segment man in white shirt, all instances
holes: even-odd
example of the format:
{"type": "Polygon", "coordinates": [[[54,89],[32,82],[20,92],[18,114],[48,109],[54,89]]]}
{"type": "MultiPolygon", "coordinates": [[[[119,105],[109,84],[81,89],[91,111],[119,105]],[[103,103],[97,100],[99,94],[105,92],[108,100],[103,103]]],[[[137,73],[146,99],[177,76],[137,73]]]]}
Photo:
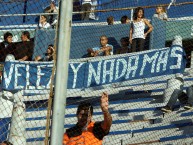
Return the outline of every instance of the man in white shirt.
{"type": "Polygon", "coordinates": [[[81,12],[82,11],[83,11],[85,12],[81,14],[81,20],[89,20],[89,18],[90,12],[86,12],[86,11],[90,11],[91,9],[92,0],[82,0],[81,12]]]}

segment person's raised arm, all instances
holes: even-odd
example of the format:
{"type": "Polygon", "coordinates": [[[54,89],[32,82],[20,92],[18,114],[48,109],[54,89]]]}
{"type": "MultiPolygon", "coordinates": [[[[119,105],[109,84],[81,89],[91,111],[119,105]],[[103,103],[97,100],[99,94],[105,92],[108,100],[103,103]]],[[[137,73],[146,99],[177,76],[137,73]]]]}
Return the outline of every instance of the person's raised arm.
{"type": "Polygon", "coordinates": [[[103,113],[104,117],[104,121],[102,122],[101,126],[105,132],[109,132],[110,128],[112,124],[112,117],[108,109],[109,106],[108,95],[107,93],[103,93],[101,97],[101,102],[100,106],[101,104],[101,109],[103,113]]]}
{"type": "Polygon", "coordinates": [[[87,52],[90,56],[94,57],[98,55],[98,51],[94,51],[92,48],[89,48],[88,47],[87,52]]]}
{"type": "Polygon", "coordinates": [[[153,28],[153,27],[147,19],[144,19],[145,24],[149,27],[148,31],[143,35],[145,35],[145,39],[147,35],[151,32],[152,32],[153,28]]]}
{"type": "Polygon", "coordinates": [[[28,56],[24,56],[24,57],[18,60],[22,61],[26,61],[28,58],[28,56]]]}

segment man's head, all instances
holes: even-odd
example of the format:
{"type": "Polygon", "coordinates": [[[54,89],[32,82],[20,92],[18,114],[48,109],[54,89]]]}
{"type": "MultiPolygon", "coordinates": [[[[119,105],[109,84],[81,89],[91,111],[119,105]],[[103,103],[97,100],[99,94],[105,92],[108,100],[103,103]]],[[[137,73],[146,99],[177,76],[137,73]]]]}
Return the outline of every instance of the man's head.
{"type": "Polygon", "coordinates": [[[27,31],[23,31],[21,36],[21,40],[24,42],[25,41],[30,41],[30,33],[27,31]]]}
{"type": "Polygon", "coordinates": [[[129,37],[122,37],[120,40],[122,48],[123,47],[125,47],[129,45],[129,37]]]}
{"type": "Polygon", "coordinates": [[[121,17],[121,23],[124,24],[128,24],[129,22],[129,18],[125,15],[121,17]]]}
{"type": "Polygon", "coordinates": [[[7,31],[4,35],[4,41],[8,43],[12,43],[12,37],[13,37],[12,33],[8,32],[7,31]]]}
{"type": "Polygon", "coordinates": [[[40,23],[43,23],[47,22],[47,16],[43,15],[41,15],[40,18],[40,23]]]}
{"type": "Polygon", "coordinates": [[[102,47],[106,46],[108,44],[108,40],[107,36],[103,35],[100,37],[100,43],[102,47]]]}
{"type": "Polygon", "coordinates": [[[80,103],[78,107],[77,111],[76,115],[77,113],[78,125],[82,127],[83,127],[88,123],[91,121],[93,113],[93,107],[90,103],[86,102],[81,102],[83,103],[80,103]]]}
{"type": "Polygon", "coordinates": [[[8,141],[3,141],[0,145],[14,145],[8,141]]]}
{"type": "Polygon", "coordinates": [[[161,6],[157,6],[156,9],[156,13],[158,14],[166,12],[165,8],[164,7],[160,5],[161,6]]]}
{"type": "Polygon", "coordinates": [[[49,46],[48,44],[47,53],[48,54],[53,54],[54,50],[54,47],[51,43],[49,46]]]}
{"type": "Polygon", "coordinates": [[[144,18],[145,17],[144,14],[144,9],[141,7],[137,7],[134,12],[133,19],[136,20],[138,19],[136,18],[144,18]]]}
{"type": "Polygon", "coordinates": [[[114,23],[114,17],[113,16],[109,16],[107,19],[108,26],[109,25],[113,25],[114,23]]]}

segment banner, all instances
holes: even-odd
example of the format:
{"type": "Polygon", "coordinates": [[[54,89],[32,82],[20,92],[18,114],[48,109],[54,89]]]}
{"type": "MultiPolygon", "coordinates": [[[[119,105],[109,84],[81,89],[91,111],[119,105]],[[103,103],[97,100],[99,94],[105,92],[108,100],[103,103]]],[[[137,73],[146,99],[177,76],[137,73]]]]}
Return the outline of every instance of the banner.
{"type": "MultiPolygon", "coordinates": [[[[69,63],[69,68],[68,85],[68,89],[80,89],[98,86],[125,81],[138,79],[143,78],[147,78],[178,73],[183,73],[185,66],[186,62],[185,58],[185,54],[183,50],[180,46],[172,46],[174,47],[147,51],[137,53],[133,53],[120,55],[108,56],[95,58],[83,59],[72,60],[69,63]]],[[[8,90],[34,89],[49,89],[52,70],[53,65],[52,62],[28,62],[10,61],[5,63],[4,69],[3,82],[3,89],[8,90]]]]}

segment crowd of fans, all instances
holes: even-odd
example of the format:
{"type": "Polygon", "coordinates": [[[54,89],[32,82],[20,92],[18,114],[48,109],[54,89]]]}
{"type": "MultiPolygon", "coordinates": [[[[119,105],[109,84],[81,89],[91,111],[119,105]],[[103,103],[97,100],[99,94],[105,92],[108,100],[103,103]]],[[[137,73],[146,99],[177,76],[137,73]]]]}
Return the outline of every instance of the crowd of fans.
{"type": "Polygon", "coordinates": [[[23,31],[21,35],[21,41],[19,42],[12,42],[12,37],[13,37],[12,33],[8,32],[7,31],[4,35],[4,41],[0,43],[0,62],[4,62],[7,55],[10,54],[14,55],[16,60],[25,61],[30,61],[32,60],[33,50],[34,44],[33,39],[30,38],[30,33],[27,31],[23,31]]]}
{"type": "MultiPolygon", "coordinates": [[[[12,42],[12,37],[13,37],[12,33],[8,32],[7,31],[4,35],[4,41],[0,43],[0,62],[4,62],[8,54],[12,54],[15,58],[15,60],[24,61],[33,61],[33,57],[34,47],[34,41],[33,37],[31,40],[30,35],[31,34],[27,31],[23,31],[21,35],[21,41],[19,42],[12,42]]],[[[54,48],[52,44],[51,43],[48,47],[46,52],[44,54],[46,55],[42,58],[38,58],[41,56],[36,56],[35,59],[35,61],[39,60],[46,61],[52,61],[53,59],[54,48]]]]}
{"type": "MultiPolygon", "coordinates": [[[[120,20],[122,24],[129,24],[130,22],[130,29],[129,36],[124,36],[126,37],[121,38],[120,42],[121,46],[118,50],[113,50],[113,46],[108,44],[108,37],[104,35],[100,37],[100,46],[98,47],[91,48],[87,49],[88,54],[87,57],[104,56],[116,54],[129,53],[133,52],[142,51],[144,50],[144,46],[145,40],[147,36],[153,29],[153,27],[147,19],[145,19],[144,13],[144,9],[140,7],[139,7],[135,9],[132,23],[130,20],[126,15],[122,16],[120,20]],[[148,29],[145,33],[145,29],[148,25],[148,29]]],[[[4,62],[7,54],[11,54],[14,55],[16,60],[25,61],[30,61],[32,60],[33,50],[34,45],[33,38],[31,40],[30,35],[31,34],[27,31],[23,31],[21,37],[21,42],[14,42],[13,44],[12,39],[13,35],[9,32],[5,33],[4,36],[4,40],[0,45],[0,62],[4,62]]],[[[52,2],[51,0],[50,6],[46,7],[44,11],[46,13],[53,13],[55,14],[47,15],[41,15],[39,25],[38,25],[40,29],[54,28],[57,22],[57,17],[56,13],[58,12],[58,8],[53,0],[52,2]]],[[[49,51],[51,46],[51,44],[48,48],[47,52],[45,52],[45,57],[42,58],[41,56],[36,56],[34,60],[37,61],[48,61],[53,60],[53,56],[52,56],[54,51],[49,51]]],[[[153,17],[157,17],[164,20],[167,20],[167,15],[164,8],[160,6],[156,7],[156,12],[153,17]]],[[[90,10],[91,4],[91,0],[83,0],[82,5],[82,11],[90,10]]],[[[107,22],[109,26],[114,24],[114,18],[115,17],[111,16],[107,18],[107,22]]],[[[88,19],[88,13],[83,13],[82,15],[82,19],[88,19]]]]}
{"type": "MultiPolygon", "coordinates": [[[[139,7],[135,9],[133,17],[133,21],[129,21],[131,20],[125,15],[120,18],[121,24],[130,24],[130,27],[129,36],[122,37],[120,41],[121,47],[114,51],[113,50],[113,46],[108,44],[108,37],[104,35],[100,37],[100,46],[98,47],[91,48],[87,49],[88,55],[87,53],[87,57],[105,56],[115,54],[119,54],[135,52],[142,51],[144,50],[145,41],[148,35],[152,32],[153,28],[153,27],[149,21],[145,18],[144,13],[144,9],[141,7],[139,7]],[[102,42],[104,37],[106,41],[102,42]]],[[[163,20],[167,20],[167,15],[164,7],[160,6],[158,6],[154,15],[152,16],[163,20]]],[[[114,18],[113,16],[109,16],[107,19],[107,24],[110,25],[114,25],[114,18]]]]}

